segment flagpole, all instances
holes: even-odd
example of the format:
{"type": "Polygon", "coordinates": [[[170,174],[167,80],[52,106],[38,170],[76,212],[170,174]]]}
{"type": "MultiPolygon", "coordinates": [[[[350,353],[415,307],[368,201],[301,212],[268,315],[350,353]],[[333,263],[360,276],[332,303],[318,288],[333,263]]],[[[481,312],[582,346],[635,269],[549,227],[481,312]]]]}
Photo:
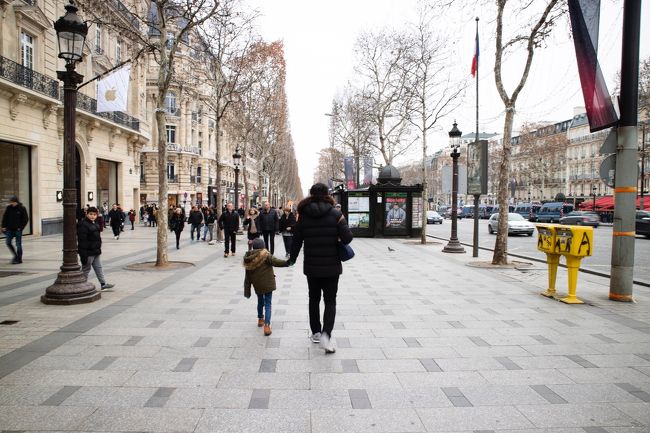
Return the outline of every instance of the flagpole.
{"type": "MultiPolygon", "coordinates": [[[[476,71],[475,77],[476,79],[476,136],[475,141],[478,142],[479,140],[479,62],[477,58],[476,71]]],[[[479,17],[475,17],[476,25],[476,42],[478,45],[478,27],[479,17]]]]}
{"type": "MultiPolygon", "coordinates": [[[[479,133],[479,55],[478,26],[479,18],[476,16],[476,35],[475,44],[476,68],[475,74],[476,82],[476,127],[474,151],[478,151],[479,133]]],[[[480,194],[474,193],[474,214],[473,253],[472,257],[478,257],[479,255],[478,247],[479,237],[479,228],[480,194]]],[[[481,167],[482,170],[486,170],[486,167],[481,167]]]]}

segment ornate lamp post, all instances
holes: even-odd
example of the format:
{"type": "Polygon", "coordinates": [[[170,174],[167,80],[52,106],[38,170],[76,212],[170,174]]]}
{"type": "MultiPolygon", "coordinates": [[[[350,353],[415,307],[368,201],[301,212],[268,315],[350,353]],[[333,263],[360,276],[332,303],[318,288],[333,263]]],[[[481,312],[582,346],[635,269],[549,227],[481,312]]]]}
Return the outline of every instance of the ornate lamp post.
{"type": "Polygon", "coordinates": [[[597,187],[593,186],[592,189],[592,197],[593,201],[592,209],[595,213],[596,211],[596,199],[597,187]]]}
{"type": "Polygon", "coordinates": [[[452,182],[452,211],[451,216],[452,220],[451,235],[450,239],[447,245],[443,248],[443,252],[452,253],[465,253],[464,247],[460,243],[457,236],[457,221],[458,169],[458,159],[460,155],[459,149],[460,145],[460,139],[462,132],[457,127],[457,123],[454,121],[452,130],[449,132],[450,142],[450,146],[452,150],[451,155],[453,163],[452,171],[453,175],[452,182]]]}
{"type": "Polygon", "coordinates": [[[235,211],[238,211],[239,207],[239,194],[238,185],[240,168],[239,164],[242,157],[240,153],[239,146],[236,146],[235,152],[232,156],[234,162],[235,168],[234,167],[235,175],[235,184],[234,188],[235,202],[235,211]]]}
{"type": "Polygon", "coordinates": [[[85,38],[89,27],[76,13],[78,9],[71,0],[69,5],[65,5],[66,13],[53,24],[57,34],[59,49],[58,57],[66,60],[65,71],[57,71],[57,78],[63,82],[64,96],[64,169],[63,204],[63,263],[60,271],[53,285],[49,286],[41,299],[42,303],[64,305],[93,302],[101,297],[100,293],[96,291],[94,285],[89,283],[81,270],[78,260],[77,238],[76,227],[77,191],[75,185],[75,159],[77,86],[82,82],[83,76],[75,72],[76,63],[82,61],[82,56],[85,38]]]}

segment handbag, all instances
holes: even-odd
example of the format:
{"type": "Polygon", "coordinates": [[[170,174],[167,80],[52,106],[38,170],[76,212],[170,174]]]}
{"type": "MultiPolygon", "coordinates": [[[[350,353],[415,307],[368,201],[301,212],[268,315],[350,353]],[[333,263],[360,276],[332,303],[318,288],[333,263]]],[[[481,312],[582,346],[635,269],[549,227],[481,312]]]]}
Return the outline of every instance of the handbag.
{"type": "Polygon", "coordinates": [[[345,244],[341,242],[338,242],[338,251],[339,259],[343,262],[347,261],[353,258],[355,255],[354,251],[349,244],[345,244]]]}

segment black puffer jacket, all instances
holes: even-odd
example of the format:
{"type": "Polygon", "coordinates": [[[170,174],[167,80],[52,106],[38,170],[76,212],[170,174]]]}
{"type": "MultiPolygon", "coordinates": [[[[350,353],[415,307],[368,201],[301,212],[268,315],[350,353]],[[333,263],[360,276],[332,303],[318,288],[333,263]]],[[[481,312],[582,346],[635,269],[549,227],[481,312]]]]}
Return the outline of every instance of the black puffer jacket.
{"type": "Polygon", "coordinates": [[[339,258],[337,245],[339,239],[346,244],[352,242],[353,236],[342,213],[333,207],[334,203],[332,197],[309,196],[298,204],[298,218],[296,223],[290,261],[295,262],[304,242],[304,262],[303,271],[306,276],[311,277],[323,278],[336,276],[342,274],[342,266],[339,258]]]}
{"type": "Polygon", "coordinates": [[[101,254],[101,247],[102,243],[99,224],[96,222],[92,222],[86,218],[80,221],[77,228],[78,244],[78,253],[81,258],[92,256],[96,256],[101,254]]]}
{"type": "Polygon", "coordinates": [[[262,231],[272,231],[279,232],[279,219],[276,209],[271,208],[267,211],[263,209],[261,210],[258,218],[259,226],[262,231]]]}
{"type": "Polygon", "coordinates": [[[240,224],[239,214],[234,210],[230,212],[226,209],[219,218],[218,223],[219,228],[224,231],[230,233],[237,232],[239,229],[239,222],[240,224]]]}
{"type": "Polygon", "coordinates": [[[289,214],[283,213],[283,214],[279,221],[279,231],[282,233],[287,232],[292,234],[296,223],[296,219],[293,213],[291,211],[289,214]]]}

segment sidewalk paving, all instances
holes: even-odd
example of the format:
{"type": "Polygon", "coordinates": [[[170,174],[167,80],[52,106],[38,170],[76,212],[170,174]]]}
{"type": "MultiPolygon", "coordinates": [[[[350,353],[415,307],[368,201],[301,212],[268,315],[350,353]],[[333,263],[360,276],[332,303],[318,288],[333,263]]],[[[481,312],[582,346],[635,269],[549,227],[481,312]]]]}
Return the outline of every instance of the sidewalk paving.
{"type": "MultiPolygon", "coordinates": [[[[650,294],[647,288],[636,287],[637,304],[613,303],[607,300],[608,279],[580,274],[578,294],[588,304],[568,306],[538,295],[546,282],[545,268],[538,264],[531,270],[476,268],[470,255],[448,255],[441,252],[442,244],[416,245],[412,240],[354,239],[355,258],[345,264],[339,292],[337,321],[333,336],[338,352],[329,356],[308,340],[307,291],[301,260],[292,268],[276,268],[278,287],[273,300],[273,335],[265,338],[256,324],[255,301],[243,298],[242,239],[238,257],[223,259],[221,247],[185,241],[180,250],[170,249],[171,259],[193,262],[195,267],[171,272],[139,272],[123,270],[126,264],[153,259],[154,229],[139,228],[116,241],[107,237],[103,250],[107,279],[117,286],[93,304],[63,307],[42,305],[37,297],[52,280],[60,261],[61,237],[27,239],[24,266],[0,265],[0,271],[21,269],[30,273],[0,278],[0,320],[21,320],[15,325],[0,327],[0,431],[133,432],[281,432],[286,433],[375,432],[650,433],[650,294]]],[[[566,287],[566,270],[559,270],[558,289],[566,287]]],[[[479,260],[490,260],[483,251],[479,260]]]]}

